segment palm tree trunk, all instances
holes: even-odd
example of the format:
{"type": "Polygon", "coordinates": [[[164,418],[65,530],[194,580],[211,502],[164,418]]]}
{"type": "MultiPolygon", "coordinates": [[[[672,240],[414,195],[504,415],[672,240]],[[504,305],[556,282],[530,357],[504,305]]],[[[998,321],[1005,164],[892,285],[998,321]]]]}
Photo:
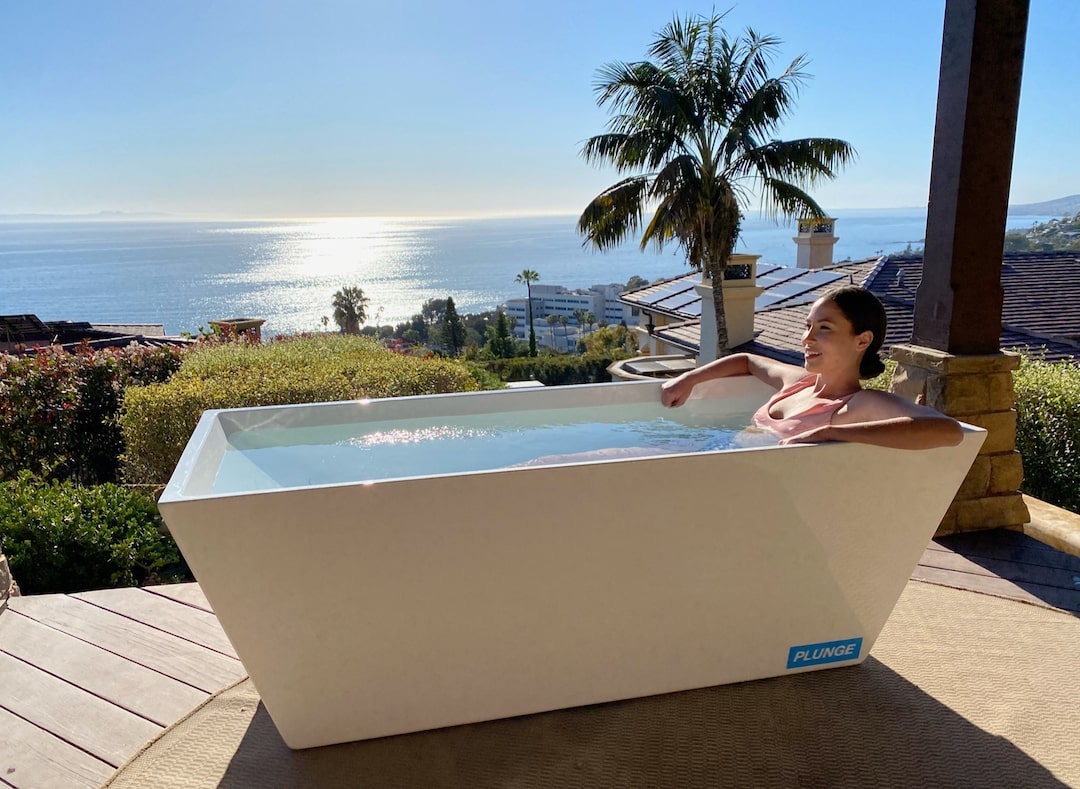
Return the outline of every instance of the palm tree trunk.
{"type": "Polygon", "coordinates": [[[529,357],[537,357],[537,351],[534,327],[533,311],[533,307],[531,299],[531,283],[527,282],[528,315],[529,327],[529,357]]]}
{"type": "Polygon", "coordinates": [[[715,314],[716,326],[716,359],[729,354],[728,344],[729,342],[723,294],[723,267],[713,264],[711,268],[710,275],[712,282],[713,305],[715,314]]]}

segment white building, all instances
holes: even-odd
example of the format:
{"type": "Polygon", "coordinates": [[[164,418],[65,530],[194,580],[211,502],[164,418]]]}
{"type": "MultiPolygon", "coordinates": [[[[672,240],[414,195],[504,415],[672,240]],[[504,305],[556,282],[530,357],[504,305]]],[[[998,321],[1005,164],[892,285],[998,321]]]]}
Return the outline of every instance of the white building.
{"type": "MultiPolygon", "coordinates": [[[[629,326],[637,323],[637,310],[618,300],[625,287],[620,284],[594,285],[589,288],[571,290],[559,285],[534,284],[531,289],[535,333],[539,347],[554,347],[564,351],[574,348],[582,333],[592,327],[580,327],[574,314],[578,309],[593,313],[597,322],[604,321],[608,324],[617,324],[624,320],[629,326]],[[546,321],[549,315],[564,316],[569,320],[565,327],[560,323],[550,327],[546,321]]],[[[519,339],[528,340],[528,298],[514,298],[506,301],[500,307],[514,324],[513,334],[519,339]]]]}

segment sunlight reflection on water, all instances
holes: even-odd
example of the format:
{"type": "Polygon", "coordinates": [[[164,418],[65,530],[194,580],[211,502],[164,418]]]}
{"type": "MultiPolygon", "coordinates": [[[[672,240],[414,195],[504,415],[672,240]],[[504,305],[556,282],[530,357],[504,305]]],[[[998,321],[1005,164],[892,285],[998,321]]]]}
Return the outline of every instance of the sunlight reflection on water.
{"type": "MultiPolygon", "coordinates": [[[[674,247],[660,254],[628,243],[602,254],[583,248],[572,215],[486,219],[380,218],[214,222],[162,221],[59,222],[5,223],[0,230],[0,255],[5,279],[0,291],[0,314],[36,313],[41,319],[127,323],[163,323],[169,333],[194,332],[211,320],[242,315],[266,319],[264,334],[322,330],[321,317],[330,315],[332,294],[345,285],[360,285],[369,298],[368,319],[385,325],[407,321],[427,299],[453,297],[460,314],[493,309],[503,300],[526,295],[514,277],[527,267],[541,273],[541,283],[577,288],[606,283],[625,283],[633,274],[652,280],[686,273],[685,260],[674,247]]],[[[839,222],[835,259],[901,251],[908,242],[918,245],[925,231],[925,215],[916,210],[844,213],[839,222]]],[[[793,266],[796,256],[791,227],[751,217],[746,218],[737,250],[763,254],[764,261],[793,266]]],[[[1032,217],[1012,221],[1030,227],[1032,217]]]]}

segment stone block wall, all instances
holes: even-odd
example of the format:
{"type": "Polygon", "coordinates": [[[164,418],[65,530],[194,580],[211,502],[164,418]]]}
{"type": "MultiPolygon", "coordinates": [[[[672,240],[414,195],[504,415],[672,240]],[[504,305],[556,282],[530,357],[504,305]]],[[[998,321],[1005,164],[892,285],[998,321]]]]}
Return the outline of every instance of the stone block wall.
{"type": "Polygon", "coordinates": [[[1029,514],[1019,489],[1023,479],[1022,459],[1016,448],[1016,412],[1012,373],[1019,365],[1019,356],[1007,352],[991,355],[958,356],[919,346],[899,345],[892,348],[892,357],[899,363],[889,390],[911,400],[930,406],[961,421],[984,428],[989,432],[980,452],[938,529],[938,534],[1002,527],[1021,528],[1029,519],[1029,514]]]}

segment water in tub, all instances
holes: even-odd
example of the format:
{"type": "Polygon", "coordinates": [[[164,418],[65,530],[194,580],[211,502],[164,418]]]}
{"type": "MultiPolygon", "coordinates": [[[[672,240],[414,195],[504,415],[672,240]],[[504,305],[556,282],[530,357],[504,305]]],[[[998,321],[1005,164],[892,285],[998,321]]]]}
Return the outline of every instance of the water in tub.
{"type": "Polygon", "coordinates": [[[521,466],[639,457],[670,453],[709,451],[777,443],[773,435],[745,430],[750,421],[750,413],[732,414],[720,399],[699,399],[677,409],[665,409],[658,403],[637,403],[458,416],[237,431],[231,435],[214,484],[214,492],[220,493],[461,473],[521,466]]]}

